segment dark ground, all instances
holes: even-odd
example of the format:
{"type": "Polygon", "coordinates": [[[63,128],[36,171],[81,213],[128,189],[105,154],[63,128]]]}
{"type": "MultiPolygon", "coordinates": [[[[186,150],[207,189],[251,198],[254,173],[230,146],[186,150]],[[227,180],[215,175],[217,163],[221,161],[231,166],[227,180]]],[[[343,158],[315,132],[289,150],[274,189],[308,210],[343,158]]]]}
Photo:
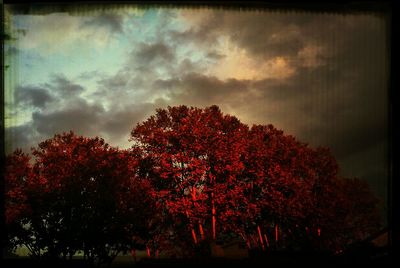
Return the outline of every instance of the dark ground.
{"type": "MultiPolygon", "coordinates": [[[[385,266],[392,264],[392,258],[387,248],[382,248],[373,252],[359,251],[348,252],[339,256],[334,256],[321,252],[277,252],[266,254],[251,254],[250,258],[234,259],[210,257],[206,258],[180,259],[165,258],[155,259],[143,258],[135,264],[131,262],[117,261],[112,264],[111,268],[123,268],[132,267],[137,268],[146,267],[187,267],[191,268],[200,267],[204,268],[215,267],[279,267],[283,265],[294,266],[298,267],[314,265],[318,267],[322,267],[328,265],[342,266],[346,264],[357,265],[385,266]]],[[[60,261],[46,261],[32,260],[28,258],[16,258],[14,259],[5,259],[1,265],[2,268],[28,267],[43,267],[66,268],[74,267],[81,268],[90,268],[95,266],[82,260],[60,261]]]]}

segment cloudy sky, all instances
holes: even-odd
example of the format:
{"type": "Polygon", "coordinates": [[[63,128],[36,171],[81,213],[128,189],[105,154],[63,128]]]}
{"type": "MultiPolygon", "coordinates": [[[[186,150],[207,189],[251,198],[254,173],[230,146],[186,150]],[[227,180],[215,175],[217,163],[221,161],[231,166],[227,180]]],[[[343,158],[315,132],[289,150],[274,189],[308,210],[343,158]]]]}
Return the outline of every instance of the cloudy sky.
{"type": "Polygon", "coordinates": [[[239,11],[232,10],[154,8],[142,9],[125,7],[86,12],[50,12],[42,14],[20,14],[9,12],[6,5],[6,29],[13,38],[5,43],[5,86],[6,131],[7,153],[18,147],[26,150],[56,133],[72,130],[81,135],[102,137],[111,144],[123,148],[129,147],[128,137],[131,129],[138,123],[154,113],[156,108],[182,104],[200,107],[216,104],[226,113],[233,114],[246,124],[271,124],[313,146],[329,146],[339,162],[342,176],[365,178],[379,197],[386,198],[387,176],[387,91],[388,67],[386,25],[384,19],[374,14],[339,14],[300,12],[239,11]]]}

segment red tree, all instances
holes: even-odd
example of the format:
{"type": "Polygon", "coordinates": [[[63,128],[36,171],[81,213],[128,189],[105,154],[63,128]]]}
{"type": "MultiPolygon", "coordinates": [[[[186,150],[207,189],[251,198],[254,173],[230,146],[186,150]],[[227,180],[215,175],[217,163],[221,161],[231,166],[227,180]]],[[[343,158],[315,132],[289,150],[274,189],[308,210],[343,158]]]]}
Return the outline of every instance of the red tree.
{"type": "Polygon", "coordinates": [[[321,247],[337,251],[343,250],[349,244],[359,241],[361,241],[379,230],[380,226],[380,218],[378,208],[379,200],[374,196],[366,182],[359,179],[338,178],[332,182],[324,182],[319,192],[318,205],[316,209],[317,220],[321,229],[321,247]]]}
{"type": "MultiPolygon", "coordinates": [[[[21,227],[34,236],[35,244],[46,257],[70,257],[78,251],[83,251],[84,257],[100,262],[111,261],[119,252],[129,250],[133,247],[139,247],[151,238],[148,234],[152,227],[153,209],[150,185],[138,177],[136,170],[138,162],[132,152],[111,147],[99,138],[87,138],[70,133],[58,135],[41,143],[33,151],[35,162],[31,171],[28,176],[28,184],[20,185],[25,187],[21,194],[22,198],[27,194],[27,201],[33,212],[25,217],[26,224],[21,227]]],[[[12,181],[15,173],[9,172],[6,176],[8,181],[12,181]]],[[[13,209],[9,198],[7,210],[13,209]]],[[[14,168],[10,161],[8,170],[14,168]]]]}
{"type": "Polygon", "coordinates": [[[31,182],[30,183],[32,169],[29,156],[20,150],[17,150],[6,158],[5,163],[5,172],[4,176],[5,180],[5,218],[7,231],[8,245],[7,244],[8,250],[12,250],[21,245],[23,245],[29,249],[33,255],[37,255],[40,253],[40,249],[35,242],[35,239],[31,233],[22,227],[27,224],[32,214],[32,209],[29,198],[29,191],[26,190],[30,188],[31,182]]]}
{"type": "Polygon", "coordinates": [[[335,250],[343,246],[351,240],[343,237],[351,237],[355,240],[362,238],[356,233],[370,234],[379,228],[379,219],[376,212],[377,208],[377,200],[369,190],[366,183],[358,180],[354,182],[338,177],[338,165],[335,159],[327,148],[312,149],[307,145],[296,140],[293,136],[285,135],[282,131],[275,129],[272,125],[264,126],[259,125],[251,128],[249,137],[247,159],[245,163],[247,176],[252,182],[251,186],[252,190],[249,199],[254,200],[261,212],[256,218],[257,228],[253,227],[248,230],[249,236],[258,237],[258,246],[264,247],[274,240],[278,246],[291,246],[303,248],[307,244],[313,248],[335,250]],[[351,207],[359,208],[352,212],[349,208],[351,207]],[[351,223],[358,220],[359,225],[351,223]]]}
{"type": "Polygon", "coordinates": [[[188,228],[186,232],[175,234],[184,238],[189,233],[194,244],[206,239],[215,240],[219,231],[225,231],[236,226],[229,223],[229,219],[237,214],[238,207],[245,204],[246,200],[240,198],[244,189],[240,184],[238,178],[242,175],[244,168],[242,160],[245,149],[245,142],[248,129],[235,117],[223,115],[217,106],[213,106],[205,109],[191,108],[183,106],[157,110],[157,114],[137,126],[131,133],[134,147],[143,151],[144,157],[142,167],[147,176],[152,182],[157,193],[159,202],[165,204],[164,209],[173,217],[175,226],[181,224],[188,228]]]}
{"type": "MultiPolygon", "coordinates": [[[[143,175],[152,182],[161,208],[172,218],[173,226],[168,230],[174,230],[182,241],[194,245],[206,238],[211,241],[226,234],[242,237],[249,247],[265,248],[271,246],[271,241],[278,247],[285,246],[304,247],[307,243],[311,246],[333,249],[338,245],[328,237],[336,237],[343,218],[349,217],[346,202],[357,202],[342,191],[343,180],[338,177],[338,165],[328,149],[322,148],[313,149],[270,125],[255,125],[250,130],[235,117],[222,114],[218,107],[214,106],[203,109],[180,106],[157,110],[156,115],[137,125],[131,133],[134,148],[143,152],[140,169],[143,175]]],[[[377,204],[370,198],[367,204],[374,208],[377,204]]]]}
{"type": "Polygon", "coordinates": [[[258,243],[263,248],[268,247],[273,240],[275,245],[280,239],[280,234],[282,227],[293,230],[302,223],[301,219],[305,217],[311,204],[309,193],[314,181],[313,172],[310,168],[310,156],[311,150],[305,145],[295,140],[294,137],[284,135],[283,132],[276,129],[271,125],[266,126],[258,125],[254,125],[251,129],[249,135],[245,165],[246,167],[246,177],[249,182],[249,186],[250,190],[247,198],[253,201],[260,212],[253,216],[254,220],[252,225],[245,231],[250,237],[245,240],[248,240],[252,237],[257,237],[258,243]]]}
{"type": "Polygon", "coordinates": [[[12,154],[6,157],[5,172],[5,192],[6,208],[5,215],[6,223],[10,223],[16,221],[22,217],[23,217],[25,213],[29,211],[29,206],[27,203],[27,197],[24,188],[30,182],[28,181],[31,172],[30,157],[22,152],[21,150],[17,150],[12,154]]]}
{"type": "Polygon", "coordinates": [[[314,149],[270,125],[255,125],[249,129],[235,117],[222,114],[217,105],[202,109],[180,106],[157,110],[156,114],[135,127],[131,133],[132,148],[128,150],[113,148],[99,138],[84,138],[71,132],[58,135],[41,143],[33,151],[34,160],[31,166],[29,156],[17,151],[6,159],[6,217],[11,246],[26,245],[34,256],[66,257],[83,250],[85,258],[108,262],[121,251],[146,249],[149,256],[157,256],[160,250],[179,255],[189,255],[204,249],[209,251],[209,243],[233,238],[242,238],[249,248],[312,247],[322,249],[336,250],[353,241],[362,239],[378,228],[377,200],[370,191],[367,184],[357,180],[344,179],[338,176],[338,165],[327,148],[314,149]]]}

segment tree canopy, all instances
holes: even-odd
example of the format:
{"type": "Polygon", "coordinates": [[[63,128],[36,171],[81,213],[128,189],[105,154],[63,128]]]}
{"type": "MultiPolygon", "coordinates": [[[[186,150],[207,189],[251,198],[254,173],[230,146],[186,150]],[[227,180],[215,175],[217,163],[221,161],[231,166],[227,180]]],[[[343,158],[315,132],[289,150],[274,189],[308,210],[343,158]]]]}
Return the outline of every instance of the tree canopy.
{"type": "Polygon", "coordinates": [[[232,115],[224,115],[217,106],[202,108],[178,106],[157,110],[155,114],[133,128],[131,135],[132,147],[126,150],[109,146],[102,138],[88,138],[69,133],[58,134],[32,149],[32,158],[18,149],[7,157],[5,173],[6,221],[10,248],[25,245],[34,257],[67,258],[81,251],[86,258],[100,262],[110,262],[118,253],[139,249],[147,249],[148,255],[153,256],[163,251],[171,255],[193,255],[212,242],[222,243],[239,238],[249,249],[274,250],[284,248],[300,249],[308,247],[333,251],[341,249],[351,242],[361,240],[379,228],[377,201],[366,183],[358,179],[341,178],[338,174],[338,164],[328,149],[320,147],[315,149],[270,125],[254,125],[250,127],[232,115]]]}
{"type": "Polygon", "coordinates": [[[328,149],[321,147],[314,149],[277,129],[270,125],[254,125],[250,128],[233,116],[223,114],[216,105],[204,109],[182,106],[158,109],[156,114],[138,125],[131,131],[131,139],[134,143],[133,148],[143,151],[143,164],[140,170],[152,184],[157,196],[165,211],[174,218],[173,224],[184,222],[187,232],[178,234],[187,239],[190,232],[194,244],[201,240],[216,240],[228,237],[241,237],[249,247],[266,247],[275,241],[275,246],[282,247],[290,246],[299,247],[307,241],[316,247],[332,250],[338,249],[353,239],[356,232],[349,232],[350,225],[354,224],[350,218],[343,222],[344,218],[349,217],[348,203],[359,204],[352,218],[363,219],[363,224],[352,227],[363,229],[362,234],[377,228],[377,219],[376,200],[362,181],[345,179],[338,176],[338,164],[328,149]],[[357,202],[351,192],[357,190],[365,194],[362,202],[357,202]]]}
{"type": "Polygon", "coordinates": [[[134,238],[139,236],[144,240],[150,224],[153,206],[151,197],[148,193],[150,185],[137,177],[135,171],[138,164],[131,152],[111,147],[100,138],[87,138],[70,133],[60,134],[39,144],[32,152],[34,159],[34,165],[30,165],[28,156],[24,155],[21,151],[17,151],[7,159],[6,180],[7,207],[6,216],[8,225],[19,227],[10,233],[10,240],[28,247],[35,258],[43,255],[49,258],[70,257],[81,250],[85,257],[100,262],[111,259],[120,252],[129,250],[138,243],[144,244],[140,239],[134,238]]]}

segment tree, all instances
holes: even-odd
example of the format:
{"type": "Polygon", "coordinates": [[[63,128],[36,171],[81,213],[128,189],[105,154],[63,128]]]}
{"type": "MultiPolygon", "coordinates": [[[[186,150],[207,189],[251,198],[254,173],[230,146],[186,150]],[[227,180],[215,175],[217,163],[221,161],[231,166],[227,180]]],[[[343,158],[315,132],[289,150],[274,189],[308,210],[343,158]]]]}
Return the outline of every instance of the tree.
{"type": "Polygon", "coordinates": [[[338,251],[345,249],[349,244],[366,239],[370,235],[376,233],[380,227],[380,219],[378,207],[379,200],[374,196],[366,182],[356,178],[351,179],[347,178],[338,178],[331,187],[324,186],[323,194],[319,201],[319,220],[321,227],[325,232],[322,242],[322,247],[333,250],[338,251]],[[328,202],[333,199],[336,202],[328,202]]]}
{"type": "Polygon", "coordinates": [[[36,246],[49,258],[72,257],[77,251],[83,251],[84,257],[93,260],[98,263],[111,261],[119,252],[129,250],[140,243],[137,238],[146,236],[149,223],[152,219],[152,200],[148,183],[139,179],[136,173],[137,162],[132,152],[111,147],[99,138],[87,138],[70,133],[58,135],[41,143],[33,151],[35,162],[29,177],[29,184],[24,194],[28,195],[28,203],[33,212],[24,219],[29,223],[22,227],[31,233],[36,246]]]}
{"type": "MultiPolygon", "coordinates": [[[[141,173],[150,180],[157,194],[159,203],[164,205],[164,215],[171,215],[175,226],[183,224],[187,228],[185,232],[176,235],[183,238],[190,234],[191,239],[195,245],[204,240],[216,240],[218,231],[224,232],[234,227],[228,220],[236,214],[236,210],[246,200],[238,198],[244,189],[236,184],[244,169],[241,159],[245,150],[245,140],[248,129],[235,117],[222,114],[218,107],[214,106],[203,109],[180,106],[157,110],[157,114],[139,125],[132,131],[131,136],[134,143],[133,148],[139,149],[144,153],[141,168],[141,173]]],[[[175,232],[179,228],[173,228],[175,232]]]]}
{"type": "Polygon", "coordinates": [[[81,250],[86,258],[99,263],[110,263],[118,253],[146,249],[148,256],[156,256],[162,251],[174,256],[190,256],[210,253],[210,244],[224,242],[236,238],[242,239],[250,249],[281,249],[286,248],[340,250],[349,243],[362,239],[379,228],[377,201],[366,183],[356,179],[341,178],[338,174],[338,164],[328,148],[312,148],[270,125],[254,125],[250,128],[233,116],[223,114],[217,106],[198,108],[180,106],[157,110],[156,114],[136,126],[131,133],[132,149],[122,150],[109,146],[103,139],[78,136],[72,132],[59,134],[41,143],[32,150],[33,159],[19,150],[7,157],[5,173],[6,219],[10,248],[25,244],[34,257],[69,258],[81,250]]]}
{"type": "MultiPolygon", "coordinates": [[[[273,244],[275,248],[290,247],[300,248],[309,247],[334,250],[344,243],[342,236],[343,219],[349,218],[348,201],[357,204],[357,200],[346,194],[347,190],[341,189],[346,181],[338,177],[338,164],[328,149],[322,147],[314,149],[277,129],[270,125],[255,125],[250,129],[233,116],[223,115],[216,105],[202,109],[183,106],[157,110],[156,114],[136,126],[131,133],[132,148],[143,153],[139,169],[142,175],[152,183],[159,206],[163,211],[163,217],[171,217],[172,222],[165,231],[175,232],[181,241],[187,242],[184,248],[188,251],[205,239],[207,243],[226,237],[241,237],[247,244],[249,248],[256,247],[265,249],[273,244]]],[[[359,214],[360,218],[375,220],[370,226],[376,226],[376,218],[367,216],[376,206],[371,195],[363,187],[360,193],[371,208],[366,214],[359,214]]],[[[358,226],[364,234],[371,229],[358,226]]]]}
{"type": "Polygon", "coordinates": [[[17,150],[5,158],[5,172],[4,176],[5,180],[5,219],[8,243],[6,246],[11,251],[22,245],[28,248],[33,256],[37,256],[40,255],[40,249],[36,243],[34,235],[25,228],[24,227],[28,225],[28,219],[32,216],[33,211],[29,201],[29,191],[27,190],[31,184],[30,180],[32,169],[29,156],[20,150],[17,150]]]}
{"type": "Polygon", "coordinates": [[[247,175],[250,180],[252,190],[249,199],[258,200],[254,203],[259,207],[261,213],[255,217],[257,226],[246,230],[255,236],[259,235],[259,245],[263,247],[275,239],[277,246],[301,248],[309,247],[334,251],[343,247],[351,241],[348,237],[358,240],[379,229],[379,218],[377,214],[377,200],[368,188],[368,185],[360,180],[349,180],[338,176],[338,164],[328,148],[319,147],[314,149],[277,129],[272,126],[255,125],[251,128],[249,137],[247,157],[245,164],[247,175]],[[271,236],[268,241],[268,234],[271,236]]]}

